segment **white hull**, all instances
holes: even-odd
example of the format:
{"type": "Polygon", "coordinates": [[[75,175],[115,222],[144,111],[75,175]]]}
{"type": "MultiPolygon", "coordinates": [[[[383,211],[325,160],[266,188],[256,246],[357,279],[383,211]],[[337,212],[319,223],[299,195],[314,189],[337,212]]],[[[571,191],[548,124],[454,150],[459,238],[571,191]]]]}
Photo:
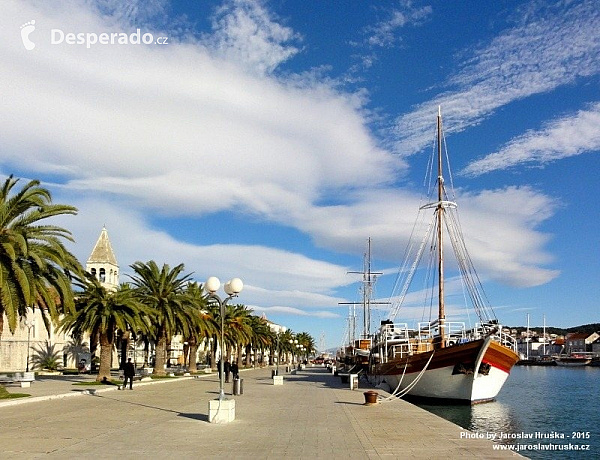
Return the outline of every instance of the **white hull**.
{"type": "Polygon", "coordinates": [[[559,366],[568,367],[581,367],[586,366],[591,363],[591,359],[575,360],[577,361],[569,360],[564,361],[566,360],[557,359],[555,363],[559,366]]]}
{"type": "MultiPolygon", "coordinates": [[[[468,375],[462,374],[451,375],[455,366],[449,366],[425,371],[415,386],[409,391],[408,396],[437,399],[458,400],[473,403],[489,401],[496,397],[506,380],[509,374],[492,366],[488,375],[478,374],[476,378],[473,374],[468,375]]],[[[374,385],[385,381],[394,393],[402,393],[418,377],[418,373],[405,375],[396,375],[374,376],[374,385]]]]}

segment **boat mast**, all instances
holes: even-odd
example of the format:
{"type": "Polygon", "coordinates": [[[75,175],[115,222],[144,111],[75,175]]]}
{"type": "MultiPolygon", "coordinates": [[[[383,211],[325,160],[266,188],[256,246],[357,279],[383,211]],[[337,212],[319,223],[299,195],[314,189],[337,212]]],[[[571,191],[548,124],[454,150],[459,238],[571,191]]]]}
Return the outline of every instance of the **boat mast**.
{"type": "Polygon", "coordinates": [[[366,338],[370,337],[371,310],[370,306],[372,286],[371,269],[371,237],[368,237],[367,254],[364,262],[365,264],[363,278],[364,285],[363,294],[363,337],[366,338]]]}
{"type": "Polygon", "coordinates": [[[437,225],[438,239],[438,308],[439,306],[438,316],[440,336],[440,347],[443,348],[445,341],[445,316],[444,293],[444,271],[443,248],[443,215],[444,211],[443,200],[443,184],[444,182],[442,172],[442,128],[441,107],[438,107],[437,126],[438,181],[437,225]]]}
{"type": "MultiPolygon", "coordinates": [[[[369,237],[367,241],[367,250],[364,254],[363,265],[363,269],[361,272],[355,271],[350,271],[347,273],[358,274],[362,274],[362,296],[363,316],[363,330],[361,336],[362,339],[369,339],[371,336],[371,305],[389,305],[389,302],[374,301],[372,298],[373,292],[373,285],[375,284],[377,275],[382,275],[382,272],[373,272],[371,267],[372,263],[371,258],[371,237],[369,237]]],[[[354,302],[339,302],[338,305],[350,305],[354,310],[354,325],[356,325],[356,316],[355,309],[358,303],[354,302]]]]}

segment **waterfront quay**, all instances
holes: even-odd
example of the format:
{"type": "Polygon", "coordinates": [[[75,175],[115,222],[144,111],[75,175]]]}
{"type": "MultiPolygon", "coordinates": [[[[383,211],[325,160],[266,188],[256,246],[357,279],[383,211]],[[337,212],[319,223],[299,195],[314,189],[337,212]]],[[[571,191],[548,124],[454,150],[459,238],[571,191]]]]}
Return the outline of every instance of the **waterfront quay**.
{"type": "MultiPolygon", "coordinates": [[[[73,381],[92,377],[70,376],[46,378],[40,375],[30,388],[8,387],[10,393],[31,393],[29,398],[0,401],[0,447],[3,459],[49,458],[74,459],[108,458],[113,459],[168,458],[189,459],[198,458],[281,459],[343,458],[348,459],[410,458],[425,459],[505,458],[517,456],[504,451],[495,451],[489,440],[465,437],[465,430],[431,413],[396,398],[367,406],[362,392],[373,389],[360,382],[358,389],[350,390],[349,386],[320,366],[308,367],[293,374],[285,373],[282,365],[279,370],[284,376],[284,385],[273,385],[272,368],[244,370],[239,374],[243,380],[243,394],[232,396],[232,384],[226,384],[226,397],[235,399],[235,421],[222,424],[208,423],[208,401],[219,396],[218,374],[134,383],[134,390],[118,391],[116,386],[74,386],[73,381]]],[[[388,394],[377,389],[382,397],[388,394]]]]}

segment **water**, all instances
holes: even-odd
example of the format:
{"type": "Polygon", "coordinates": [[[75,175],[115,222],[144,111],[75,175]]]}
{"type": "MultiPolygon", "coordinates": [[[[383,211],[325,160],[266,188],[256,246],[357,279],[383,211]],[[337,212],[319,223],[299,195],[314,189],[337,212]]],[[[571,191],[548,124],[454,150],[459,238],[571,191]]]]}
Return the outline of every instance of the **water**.
{"type": "Polygon", "coordinates": [[[600,458],[600,400],[597,395],[600,384],[600,368],[587,366],[578,368],[521,366],[516,366],[512,372],[495,402],[471,406],[439,406],[419,404],[419,406],[479,435],[490,438],[495,435],[498,443],[518,448],[520,454],[533,459],[567,459],[600,458]],[[589,444],[589,450],[564,450],[576,445],[580,448],[589,444]],[[530,450],[533,449],[548,449],[550,445],[556,446],[557,450],[530,450]]]}

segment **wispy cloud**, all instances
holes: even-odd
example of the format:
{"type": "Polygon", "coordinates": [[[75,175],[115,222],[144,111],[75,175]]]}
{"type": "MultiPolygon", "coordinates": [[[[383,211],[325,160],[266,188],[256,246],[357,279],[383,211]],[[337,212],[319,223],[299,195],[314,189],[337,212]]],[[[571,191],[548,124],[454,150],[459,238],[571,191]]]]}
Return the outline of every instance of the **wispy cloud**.
{"type": "Polygon", "coordinates": [[[275,306],[269,307],[247,305],[253,310],[255,314],[260,315],[264,312],[268,316],[271,314],[311,317],[320,318],[339,318],[343,315],[341,315],[327,311],[319,311],[301,310],[301,309],[283,306],[275,306]]]}
{"type": "Polygon", "coordinates": [[[398,137],[397,150],[404,155],[414,154],[429,144],[432,138],[431,119],[438,106],[442,105],[445,121],[450,131],[462,131],[467,127],[480,123],[500,107],[532,95],[550,91],[561,85],[571,83],[578,78],[597,75],[600,70],[600,12],[596,1],[561,2],[551,7],[544,7],[542,3],[537,3],[538,11],[533,15],[525,15],[519,24],[496,37],[488,44],[474,51],[472,57],[465,62],[461,70],[446,81],[447,91],[420,105],[397,120],[396,131],[398,137]]]}
{"type": "Polygon", "coordinates": [[[300,41],[301,37],[290,28],[283,26],[273,18],[272,13],[265,8],[261,0],[227,0],[217,11],[213,20],[213,34],[205,36],[203,41],[220,56],[229,61],[242,63],[246,68],[262,74],[271,73],[278,65],[287,60],[299,52],[299,48],[293,44],[300,41]]]}
{"type": "Polygon", "coordinates": [[[432,12],[431,6],[418,7],[414,7],[412,1],[404,0],[400,2],[400,8],[392,8],[386,11],[386,18],[371,26],[365,28],[366,37],[365,42],[367,45],[375,47],[388,47],[393,45],[401,39],[397,34],[397,30],[408,25],[417,25],[423,22],[432,12]]]}
{"type": "Polygon", "coordinates": [[[432,8],[429,6],[417,7],[413,6],[413,2],[406,0],[401,0],[398,7],[393,7],[381,8],[380,10],[384,18],[371,25],[365,27],[362,31],[363,38],[358,41],[353,41],[349,44],[357,48],[367,50],[367,52],[357,54],[353,57],[360,62],[350,69],[350,74],[366,69],[370,68],[377,59],[378,49],[395,47],[403,39],[398,31],[407,26],[417,26],[423,23],[432,14],[432,8]]]}
{"type": "Polygon", "coordinates": [[[463,174],[475,176],[496,170],[502,170],[519,165],[526,165],[539,166],[554,161],[592,151],[600,151],[600,102],[591,105],[589,109],[579,111],[574,115],[561,118],[551,122],[538,131],[530,131],[512,140],[499,150],[469,164],[462,172],[463,174]]]}

